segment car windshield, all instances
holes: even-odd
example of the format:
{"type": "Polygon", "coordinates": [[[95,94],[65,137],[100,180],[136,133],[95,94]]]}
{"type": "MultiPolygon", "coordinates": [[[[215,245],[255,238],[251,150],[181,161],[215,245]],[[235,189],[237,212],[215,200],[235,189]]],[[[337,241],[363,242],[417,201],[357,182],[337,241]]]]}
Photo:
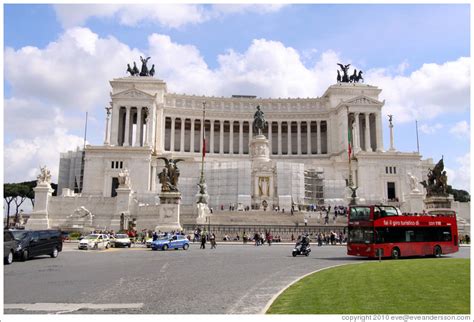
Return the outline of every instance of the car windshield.
{"type": "Polygon", "coordinates": [[[116,237],[117,239],[121,238],[119,239],[128,238],[129,238],[128,235],[124,234],[117,234],[116,237]]]}
{"type": "Polygon", "coordinates": [[[13,235],[15,240],[21,240],[25,238],[28,233],[29,232],[23,231],[11,231],[13,235]]]}
{"type": "Polygon", "coordinates": [[[96,239],[100,236],[99,235],[93,234],[94,235],[89,235],[84,238],[85,239],[96,239]]]}

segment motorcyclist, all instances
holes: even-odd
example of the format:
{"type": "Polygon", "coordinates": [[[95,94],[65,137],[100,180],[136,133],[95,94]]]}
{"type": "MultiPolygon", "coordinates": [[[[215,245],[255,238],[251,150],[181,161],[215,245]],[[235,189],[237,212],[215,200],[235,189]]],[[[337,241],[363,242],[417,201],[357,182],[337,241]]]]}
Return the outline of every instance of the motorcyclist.
{"type": "Polygon", "coordinates": [[[306,235],[303,235],[300,244],[301,242],[301,252],[304,252],[309,245],[309,240],[310,242],[308,234],[304,234],[306,235]]]}

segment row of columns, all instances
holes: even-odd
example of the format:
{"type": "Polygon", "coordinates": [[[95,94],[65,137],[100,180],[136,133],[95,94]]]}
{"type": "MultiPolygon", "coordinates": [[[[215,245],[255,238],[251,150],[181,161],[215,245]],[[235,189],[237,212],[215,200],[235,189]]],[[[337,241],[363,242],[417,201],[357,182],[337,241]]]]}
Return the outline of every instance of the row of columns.
{"type": "Polygon", "coordinates": [[[148,107],[138,107],[126,106],[120,108],[119,113],[119,129],[115,143],[119,146],[120,137],[123,136],[123,146],[135,146],[152,145],[149,141],[150,125],[148,121],[148,107]],[[132,142],[133,137],[132,133],[134,124],[136,124],[135,140],[132,142]],[[125,120],[125,124],[123,124],[123,119],[121,118],[122,114],[125,120]],[[136,123],[133,121],[136,115],[136,123]],[[125,114],[123,111],[125,108],[125,114]]]}
{"type": "Polygon", "coordinates": [[[362,143],[364,143],[364,151],[370,152],[382,150],[382,130],[379,124],[382,124],[381,115],[380,113],[363,113],[356,112],[352,113],[354,118],[352,123],[353,129],[353,137],[352,137],[354,152],[360,152],[362,143]],[[361,115],[364,121],[364,132],[361,136],[360,132],[361,125],[361,115]],[[370,114],[374,114],[374,122],[370,123],[370,114]],[[375,138],[371,136],[375,134],[375,138]],[[373,127],[371,132],[371,126],[373,127]]]}
{"type": "MultiPolygon", "coordinates": [[[[297,154],[302,156],[302,124],[306,123],[306,140],[307,146],[305,154],[323,154],[321,134],[322,122],[326,122],[326,129],[328,122],[324,120],[306,121],[296,121],[268,121],[268,127],[264,134],[269,141],[269,146],[272,148],[273,133],[272,124],[277,123],[278,128],[277,135],[277,152],[272,154],[283,155],[282,143],[283,139],[282,125],[286,122],[287,154],[292,154],[293,144],[296,143],[297,147],[297,154]],[[312,139],[311,124],[316,124],[316,149],[312,153],[312,139]],[[291,124],[296,122],[297,128],[296,138],[297,142],[292,142],[292,135],[291,124]]],[[[239,122],[238,143],[239,141],[238,154],[244,154],[244,148],[243,144],[244,138],[244,123],[248,123],[249,134],[249,142],[253,135],[253,131],[252,122],[240,120],[236,121],[206,120],[211,122],[209,131],[206,135],[209,148],[208,153],[214,153],[215,139],[215,122],[220,122],[219,139],[219,153],[224,153],[224,125],[227,121],[229,125],[229,154],[234,154],[234,123],[239,122]]],[[[185,131],[186,119],[166,117],[170,121],[170,125],[165,126],[165,131],[170,128],[170,133],[162,136],[164,140],[169,136],[169,146],[166,150],[172,152],[185,152],[185,131]],[[176,129],[176,120],[180,120],[180,138],[179,151],[175,151],[176,129]]],[[[195,141],[195,124],[196,120],[202,121],[203,120],[202,119],[187,119],[191,121],[189,137],[190,137],[190,151],[194,153],[195,141]]],[[[203,131],[206,127],[201,124],[200,129],[200,139],[199,152],[202,152],[202,143],[203,131]]],[[[327,152],[329,137],[329,131],[326,130],[326,154],[327,152]]]]}

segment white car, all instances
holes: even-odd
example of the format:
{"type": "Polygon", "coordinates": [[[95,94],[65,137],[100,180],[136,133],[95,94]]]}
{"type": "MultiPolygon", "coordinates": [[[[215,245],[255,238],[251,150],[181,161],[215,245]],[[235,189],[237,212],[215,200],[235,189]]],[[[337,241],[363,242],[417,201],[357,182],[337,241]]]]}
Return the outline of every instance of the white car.
{"type": "Polygon", "coordinates": [[[130,248],[131,246],[131,241],[128,235],[126,234],[117,234],[116,236],[112,238],[110,243],[111,247],[126,247],[130,248]]]}
{"type": "Polygon", "coordinates": [[[107,235],[103,234],[90,234],[79,241],[78,249],[98,249],[103,248],[108,249],[109,247],[109,239],[107,235]]]}

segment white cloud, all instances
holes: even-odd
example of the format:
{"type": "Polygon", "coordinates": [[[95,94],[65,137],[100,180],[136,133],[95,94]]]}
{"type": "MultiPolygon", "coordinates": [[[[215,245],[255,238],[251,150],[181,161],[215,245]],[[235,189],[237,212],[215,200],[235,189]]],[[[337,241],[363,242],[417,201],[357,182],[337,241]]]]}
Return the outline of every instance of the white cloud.
{"type": "Polygon", "coordinates": [[[434,134],[439,130],[443,128],[443,125],[439,123],[437,123],[432,125],[426,124],[421,124],[419,128],[421,132],[429,135],[434,134]]]}
{"type": "Polygon", "coordinates": [[[88,19],[93,17],[110,18],[117,18],[120,24],[128,26],[136,26],[142,24],[158,24],[170,28],[180,28],[189,24],[197,24],[205,22],[211,19],[221,18],[227,15],[252,12],[256,13],[265,14],[279,11],[285,5],[277,4],[221,4],[209,5],[183,4],[151,4],[131,5],[119,4],[115,5],[93,4],[58,4],[54,6],[57,17],[64,28],[84,25],[88,19]]]}
{"type": "MultiPolygon", "coordinates": [[[[386,104],[384,110],[389,114],[395,115],[398,122],[410,122],[414,120],[429,120],[446,113],[460,112],[469,109],[470,93],[470,58],[466,57],[462,57],[454,61],[447,62],[443,64],[425,64],[419,69],[407,76],[395,75],[391,75],[389,70],[381,69],[376,69],[368,70],[365,74],[366,83],[375,84],[382,89],[381,98],[386,100],[386,104]]],[[[403,65],[398,71],[404,71],[403,65]]]]}
{"type": "Polygon", "coordinates": [[[464,155],[455,159],[457,164],[456,170],[454,170],[447,168],[446,169],[448,177],[448,184],[452,186],[455,189],[461,189],[470,192],[470,151],[464,155]]]}
{"type": "Polygon", "coordinates": [[[461,138],[470,138],[470,129],[469,124],[465,121],[461,121],[457,123],[448,131],[451,133],[455,135],[456,137],[461,138]]]}
{"type": "Polygon", "coordinates": [[[65,152],[69,150],[74,150],[78,146],[83,146],[83,138],[68,134],[66,129],[60,128],[56,128],[52,134],[42,135],[30,140],[21,138],[16,139],[4,147],[4,182],[17,182],[35,179],[39,171],[39,166],[46,165],[51,171],[53,182],[57,182],[60,152],[65,152]]]}

